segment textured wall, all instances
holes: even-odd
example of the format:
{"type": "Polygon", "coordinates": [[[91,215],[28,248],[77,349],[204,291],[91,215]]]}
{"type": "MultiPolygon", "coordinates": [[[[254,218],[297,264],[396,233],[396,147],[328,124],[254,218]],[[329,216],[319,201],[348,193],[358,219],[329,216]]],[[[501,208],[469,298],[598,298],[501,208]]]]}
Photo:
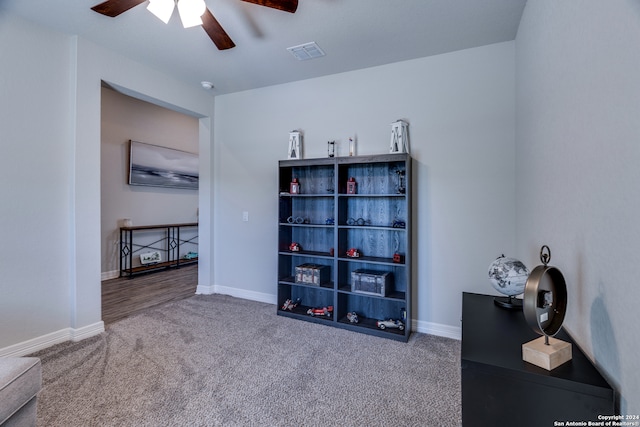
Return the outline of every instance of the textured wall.
{"type": "Polygon", "coordinates": [[[357,154],[388,153],[392,121],[408,120],[414,176],[414,260],[414,310],[420,330],[449,335],[459,334],[462,291],[494,292],[487,279],[487,265],[501,253],[511,254],[515,246],[515,182],[514,105],[515,99],[514,42],[508,42],[421,59],[217,97],[215,122],[216,160],[215,273],[214,284],[275,302],[277,256],[277,161],[286,158],[289,130],[300,129],[304,134],[303,149],[305,158],[326,157],[327,140],[338,141],[338,155],[346,155],[348,138],[357,136],[357,154]],[[249,222],[242,222],[242,211],[249,211],[249,222]]]}
{"type": "MultiPolygon", "coordinates": [[[[211,227],[210,168],[211,122],[214,100],[196,84],[178,82],[155,70],[101,48],[81,38],[63,35],[15,17],[2,14],[0,20],[0,130],[3,153],[0,157],[2,178],[0,185],[2,236],[12,245],[2,245],[0,261],[0,354],[23,353],[66,339],[77,339],[101,331],[100,262],[100,175],[101,81],[105,80],[145,100],[175,109],[199,118],[199,152],[203,159],[200,171],[206,182],[199,192],[201,212],[200,247],[210,254],[211,227]]],[[[199,265],[199,281],[209,283],[210,259],[205,259],[199,265]]]]}
{"type": "Polygon", "coordinates": [[[567,282],[569,302],[565,326],[595,363],[622,393],[622,412],[640,414],[640,374],[638,329],[640,313],[637,307],[640,294],[636,279],[640,244],[640,146],[638,142],[640,106],[640,54],[638,48],[640,37],[640,3],[631,0],[563,2],[549,0],[528,2],[521,23],[516,41],[517,63],[517,189],[518,252],[529,265],[539,264],[538,252],[541,245],[548,244],[552,251],[552,264],[561,269],[567,282]]]}
{"type": "Polygon", "coordinates": [[[0,248],[0,348],[19,341],[68,326],[69,310],[68,290],[70,253],[69,237],[72,225],[69,219],[72,196],[69,180],[72,167],[73,139],[69,128],[73,114],[73,105],[69,95],[71,89],[70,72],[72,40],[68,37],[41,29],[34,25],[0,14],[0,200],[0,233],[5,243],[0,248]]]}

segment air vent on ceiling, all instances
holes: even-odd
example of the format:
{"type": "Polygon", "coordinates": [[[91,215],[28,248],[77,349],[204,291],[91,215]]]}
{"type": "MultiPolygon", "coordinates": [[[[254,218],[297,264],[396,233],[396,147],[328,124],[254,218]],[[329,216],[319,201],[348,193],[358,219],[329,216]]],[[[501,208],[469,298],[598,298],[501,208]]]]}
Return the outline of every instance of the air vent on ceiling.
{"type": "Polygon", "coordinates": [[[316,58],[320,57],[325,56],[324,52],[315,42],[311,42],[300,45],[287,48],[288,51],[297,59],[302,61],[316,58]]]}

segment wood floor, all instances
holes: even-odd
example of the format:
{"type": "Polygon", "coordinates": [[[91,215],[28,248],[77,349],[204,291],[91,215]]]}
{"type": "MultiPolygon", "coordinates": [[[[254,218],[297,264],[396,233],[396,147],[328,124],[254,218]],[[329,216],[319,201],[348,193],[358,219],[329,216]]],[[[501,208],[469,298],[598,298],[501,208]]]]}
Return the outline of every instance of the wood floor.
{"type": "Polygon", "coordinates": [[[131,278],[120,278],[102,281],[102,319],[106,325],[151,307],[171,301],[182,299],[195,295],[197,284],[197,277],[198,267],[196,263],[188,266],[135,276],[131,278]]]}

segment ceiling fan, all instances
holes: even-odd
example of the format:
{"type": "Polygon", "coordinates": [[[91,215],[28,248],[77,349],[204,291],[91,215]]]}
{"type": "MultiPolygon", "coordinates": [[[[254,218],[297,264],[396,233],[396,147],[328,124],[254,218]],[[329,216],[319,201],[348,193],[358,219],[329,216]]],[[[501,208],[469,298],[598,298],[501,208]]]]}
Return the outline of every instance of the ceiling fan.
{"type": "MultiPolygon", "coordinates": [[[[201,25],[219,50],[229,49],[235,47],[234,43],[204,3],[204,0],[196,0],[196,3],[200,3],[204,9],[204,11],[201,16],[196,14],[195,21],[195,25],[201,25]]],[[[98,13],[110,17],[115,17],[140,4],[148,0],[107,0],[91,8],[91,9],[98,13]]],[[[165,9],[166,13],[166,19],[160,18],[167,23],[173,11],[174,4],[177,6],[185,27],[194,25],[193,23],[188,26],[185,20],[186,14],[183,10],[184,5],[195,2],[193,0],[150,0],[149,10],[157,16],[160,17],[152,8],[168,1],[169,9],[165,9]]],[[[295,13],[298,5],[298,0],[241,0],[243,1],[288,12],[295,13]]]]}

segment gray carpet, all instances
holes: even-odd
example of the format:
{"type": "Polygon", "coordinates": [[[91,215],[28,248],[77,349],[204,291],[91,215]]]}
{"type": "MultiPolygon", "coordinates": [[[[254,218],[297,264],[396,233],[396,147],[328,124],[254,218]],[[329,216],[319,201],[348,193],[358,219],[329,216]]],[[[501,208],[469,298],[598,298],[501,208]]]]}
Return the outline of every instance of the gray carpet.
{"type": "Polygon", "coordinates": [[[38,426],[324,426],[459,426],[461,422],[460,391],[460,343],[455,340],[415,333],[407,344],[278,316],[275,306],[219,295],[202,295],[156,307],[110,325],[104,334],[76,343],[64,343],[36,353],[42,359],[44,387],[38,402],[38,426]]]}

